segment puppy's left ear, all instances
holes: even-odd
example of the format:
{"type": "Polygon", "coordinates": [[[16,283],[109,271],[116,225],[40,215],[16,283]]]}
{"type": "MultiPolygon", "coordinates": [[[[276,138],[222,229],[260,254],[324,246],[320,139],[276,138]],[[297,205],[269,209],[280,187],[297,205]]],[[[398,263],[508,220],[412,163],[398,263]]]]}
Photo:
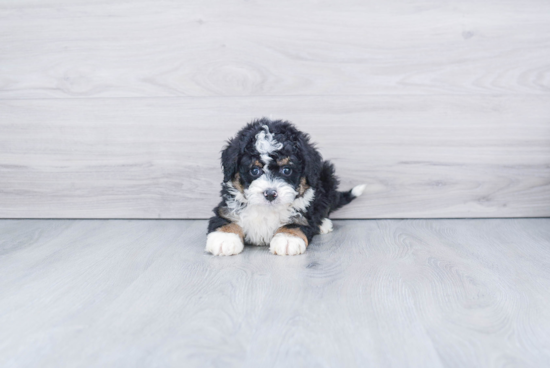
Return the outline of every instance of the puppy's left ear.
{"type": "Polygon", "coordinates": [[[306,134],[305,136],[300,138],[300,144],[304,161],[304,172],[307,182],[310,186],[315,187],[320,177],[321,172],[323,164],[322,158],[319,152],[314,145],[309,142],[309,138],[306,134]]]}
{"type": "Polygon", "coordinates": [[[222,165],[224,174],[224,182],[231,181],[234,177],[238,170],[238,163],[240,150],[237,137],[229,140],[226,146],[222,151],[221,160],[222,165]]]}

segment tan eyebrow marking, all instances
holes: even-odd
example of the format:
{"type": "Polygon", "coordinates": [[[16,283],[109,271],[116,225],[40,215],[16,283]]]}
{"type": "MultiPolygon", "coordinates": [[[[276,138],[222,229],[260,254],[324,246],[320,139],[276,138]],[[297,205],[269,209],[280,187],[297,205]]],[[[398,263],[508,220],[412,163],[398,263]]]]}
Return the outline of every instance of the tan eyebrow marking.
{"type": "Polygon", "coordinates": [[[264,165],[258,160],[256,160],[253,165],[258,166],[261,168],[263,168],[264,165]]]}
{"type": "Polygon", "coordinates": [[[277,164],[280,166],[286,165],[290,162],[290,158],[288,157],[284,158],[279,160],[277,160],[277,164]]]}

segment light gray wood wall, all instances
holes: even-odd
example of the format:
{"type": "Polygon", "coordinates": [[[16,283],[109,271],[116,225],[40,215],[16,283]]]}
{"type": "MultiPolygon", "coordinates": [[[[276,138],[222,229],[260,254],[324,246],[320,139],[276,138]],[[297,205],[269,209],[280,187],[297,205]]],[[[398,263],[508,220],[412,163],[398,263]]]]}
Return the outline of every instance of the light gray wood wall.
{"type": "Polygon", "coordinates": [[[314,137],[324,156],[335,163],[344,188],[367,182],[367,195],[334,215],[339,218],[454,217],[511,217],[550,216],[550,2],[541,0],[479,1],[446,2],[417,0],[313,2],[304,0],[271,2],[219,1],[116,1],[20,0],[0,2],[0,217],[173,218],[206,218],[217,201],[220,181],[219,152],[225,140],[247,122],[261,116],[291,120],[314,137]]]}

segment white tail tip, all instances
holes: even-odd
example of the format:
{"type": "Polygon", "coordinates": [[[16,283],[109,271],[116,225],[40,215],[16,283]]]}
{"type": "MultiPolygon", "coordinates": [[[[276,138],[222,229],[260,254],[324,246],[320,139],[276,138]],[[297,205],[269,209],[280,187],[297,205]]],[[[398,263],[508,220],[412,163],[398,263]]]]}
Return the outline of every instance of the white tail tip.
{"type": "Polygon", "coordinates": [[[360,184],[362,185],[355,186],[352,190],[351,192],[352,196],[357,197],[363,194],[365,187],[366,189],[366,184],[360,184]]]}

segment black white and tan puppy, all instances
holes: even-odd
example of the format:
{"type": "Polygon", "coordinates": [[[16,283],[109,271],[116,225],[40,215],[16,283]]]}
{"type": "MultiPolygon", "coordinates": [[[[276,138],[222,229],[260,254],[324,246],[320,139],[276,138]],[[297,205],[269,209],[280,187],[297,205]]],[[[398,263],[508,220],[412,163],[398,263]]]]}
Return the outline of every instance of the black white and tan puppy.
{"type": "Polygon", "coordinates": [[[299,131],[295,126],[286,121],[272,121],[264,118],[248,124],[232,138],[222,152],[221,158],[224,176],[221,193],[222,201],[214,210],[215,215],[209,221],[206,251],[216,255],[233,255],[243,252],[244,244],[269,245],[271,253],[279,255],[296,255],[304,253],[313,236],[317,234],[324,234],[332,231],[332,221],[328,218],[331,212],[349,203],[363,192],[365,185],[359,185],[344,193],[337,190],[339,182],[334,173],[334,166],[328,161],[324,161],[318,151],[310,141],[308,135],[299,131]]]}

